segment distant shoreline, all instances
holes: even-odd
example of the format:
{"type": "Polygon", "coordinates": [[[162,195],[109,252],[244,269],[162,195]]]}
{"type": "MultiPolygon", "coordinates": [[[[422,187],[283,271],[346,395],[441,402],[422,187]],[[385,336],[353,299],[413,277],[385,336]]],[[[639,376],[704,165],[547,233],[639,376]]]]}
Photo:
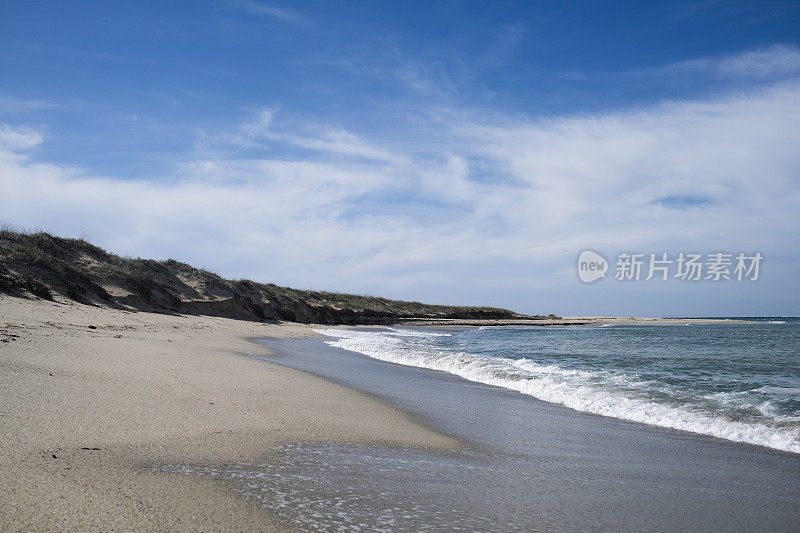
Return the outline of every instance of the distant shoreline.
{"type": "Polygon", "coordinates": [[[572,316],[553,319],[496,319],[492,320],[480,319],[429,319],[425,318],[413,319],[400,319],[390,325],[423,326],[475,326],[536,326],[603,325],[674,325],[697,324],[717,324],[748,323],[749,321],[743,320],[720,318],[658,318],[636,317],[606,317],[572,316]]]}

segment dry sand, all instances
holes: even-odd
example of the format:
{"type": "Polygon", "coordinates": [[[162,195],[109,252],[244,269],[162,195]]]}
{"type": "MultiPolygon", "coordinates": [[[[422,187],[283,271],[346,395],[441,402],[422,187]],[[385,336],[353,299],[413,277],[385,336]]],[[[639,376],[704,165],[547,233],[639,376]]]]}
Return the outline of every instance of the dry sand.
{"type": "Polygon", "coordinates": [[[311,326],[294,324],[265,324],[212,317],[176,316],[102,309],[82,305],[21,299],[0,295],[0,527],[4,530],[118,530],[122,529],[191,530],[284,530],[271,514],[223,482],[151,471],[148,467],[161,464],[212,464],[263,460],[274,446],[299,441],[319,441],[399,444],[438,448],[458,447],[460,443],[414,422],[408,415],[371,397],[300,372],[238,355],[242,353],[269,355],[265,349],[245,340],[250,337],[315,335],[311,326]]]}

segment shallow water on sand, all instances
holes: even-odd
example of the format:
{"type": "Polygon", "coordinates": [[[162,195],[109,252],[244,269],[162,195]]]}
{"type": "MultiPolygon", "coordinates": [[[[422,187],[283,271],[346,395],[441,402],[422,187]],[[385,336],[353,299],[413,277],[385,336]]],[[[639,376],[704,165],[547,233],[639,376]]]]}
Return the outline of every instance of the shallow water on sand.
{"type": "Polygon", "coordinates": [[[490,496],[466,488],[489,482],[501,483],[513,473],[501,469],[503,463],[493,460],[491,454],[471,452],[437,453],[415,449],[338,444],[303,443],[276,448],[273,461],[261,464],[241,464],[212,467],[164,466],[161,471],[226,479],[285,521],[304,531],[442,531],[446,530],[481,531],[525,531],[531,523],[546,524],[547,515],[536,515],[518,499],[504,502],[496,502],[490,496]]]}
{"type": "Polygon", "coordinates": [[[483,531],[574,529],[633,530],[798,530],[800,526],[800,455],[576,411],[503,388],[467,381],[451,374],[389,363],[330,346],[318,339],[265,339],[260,341],[281,355],[265,359],[305,371],[377,395],[386,402],[406,410],[423,423],[472,443],[465,452],[442,453],[406,448],[344,444],[303,443],[278,448],[266,463],[204,466],[168,465],[157,469],[225,479],[282,520],[303,530],[334,531],[382,530],[403,531],[449,531],[459,529],[483,531]]]}

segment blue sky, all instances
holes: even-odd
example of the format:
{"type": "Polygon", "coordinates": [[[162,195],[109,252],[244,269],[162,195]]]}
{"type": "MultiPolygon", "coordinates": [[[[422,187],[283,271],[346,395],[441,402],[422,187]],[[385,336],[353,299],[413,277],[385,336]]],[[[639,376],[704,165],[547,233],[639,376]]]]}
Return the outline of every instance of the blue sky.
{"type": "Polygon", "coordinates": [[[232,276],[303,287],[358,292],[434,302],[497,305],[532,313],[673,315],[800,314],[798,280],[800,208],[800,5],[795,2],[450,2],[354,3],[235,1],[210,2],[4,2],[0,9],[0,218],[17,226],[88,238],[121,254],[160,258],[173,257],[232,276]],[[582,286],[575,275],[575,257],[587,247],[613,258],[618,252],[761,252],[765,257],[761,279],[754,283],[602,282],[582,286]]]}

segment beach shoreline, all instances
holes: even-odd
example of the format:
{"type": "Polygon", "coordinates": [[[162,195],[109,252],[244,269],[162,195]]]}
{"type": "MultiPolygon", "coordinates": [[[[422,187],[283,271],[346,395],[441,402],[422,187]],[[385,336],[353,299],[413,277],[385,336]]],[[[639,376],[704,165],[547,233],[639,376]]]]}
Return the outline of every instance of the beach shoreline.
{"type": "Polygon", "coordinates": [[[459,448],[459,441],[418,424],[406,413],[377,401],[371,396],[292,369],[241,356],[242,352],[269,356],[271,352],[246,340],[255,337],[305,337],[315,335],[312,325],[259,323],[223,318],[142,313],[0,296],[0,385],[4,402],[1,419],[0,468],[4,482],[0,491],[0,518],[6,530],[107,529],[206,530],[283,530],[287,526],[228,485],[219,481],[155,472],[151,468],[162,464],[221,464],[265,460],[276,446],[299,441],[402,445],[433,449],[459,448]]]}
{"type": "MultiPolygon", "coordinates": [[[[594,316],[565,316],[567,317],[532,319],[523,318],[513,319],[408,319],[399,319],[389,325],[408,326],[467,327],[516,326],[581,326],[626,325],[671,325],[735,323],[748,323],[744,320],[721,318],[668,318],[646,317],[616,317],[594,316]]],[[[385,327],[385,325],[377,325],[373,327],[385,327]]]]}
{"type": "MultiPolygon", "coordinates": [[[[321,467],[318,486],[300,495],[298,509],[282,511],[295,523],[306,523],[324,515],[333,500],[347,508],[347,492],[354,479],[382,479],[386,484],[373,487],[374,492],[396,491],[415,494],[408,515],[436,530],[449,529],[454,523],[442,518],[455,505],[466,511],[458,516],[458,526],[468,530],[500,531],[531,528],[533,524],[548,524],[548,528],[576,530],[681,530],[708,531],[749,529],[794,530],[800,525],[798,478],[800,455],[787,451],[577,410],[502,387],[467,380],[455,374],[381,360],[335,346],[324,338],[286,339],[260,339],[260,343],[284,355],[275,362],[311,373],[339,384],[372,393],[382,401],[413,414],[422,424],[471,443],[462,458],[432,454],[388,454],[376,449],[318,447],[290,452],[288,460],[250,466],[252,483],[263,488],[273,484],[286,491],[282,478],[269,472],[322,456],[322,465],[347,463],[347,472],[321,467]],[[386,465],[396,461],[408,464],[386,479],[386,465]],[[430,479],[438,480],[436,492],[430,492],[430,479]],[[414,471],[414,463],[425,465],[414,471]]],[[[392,515],[396,504],[375,505],[342,518],[344,525],[370,521],[370,517],[392,515]]],[[[291,466],[290,472],[307,477],[313,471],[291,466]]],[[[413,521],[407,530],[415,530],[413,521]]]]}
{"type": "MultiPolygon", "coordinates": [[[[174,470],[269,463],[281,447],[300,444],[420,450],[418,454],[474,450],[475,438],[440,424],[422,410],[393,400],[378,390],[284,363],[286,355],[304,342],[323,344],[315,329],[332,327],[297,323],[267,323],[216,317],[124,311],[66,302],[48,302],[0,295],[0,381],[4,402],[1,420],[0,467],[5,482],[0,490],[0,518],[7,530],[53,529],[260,530],[273,531],[291,529],[291,522],[262,506],[262,502],[245,496],[235,483],[201,475],[181,475],[174,470]],[[293,342],[288,352],[265,347],[270,342],[293,342]]],[[[732,322],[727,320],[572,317],[535,325],[673,324],[732,322]]],[[[456,326],[509,325],[504,322],[458,324],[422,322],[423,326],[456,326]]],[[[597,423],[601,433],[621,423],[612,420],[597,423]]],[[[562,406],[547,406],[546,413],[564,413],[562,406]]],[[[340,326],[346,328],[383,328],[387,326],[340,326]]],[[[569,414],[568,421],[586,416],[569,414]]]]}

